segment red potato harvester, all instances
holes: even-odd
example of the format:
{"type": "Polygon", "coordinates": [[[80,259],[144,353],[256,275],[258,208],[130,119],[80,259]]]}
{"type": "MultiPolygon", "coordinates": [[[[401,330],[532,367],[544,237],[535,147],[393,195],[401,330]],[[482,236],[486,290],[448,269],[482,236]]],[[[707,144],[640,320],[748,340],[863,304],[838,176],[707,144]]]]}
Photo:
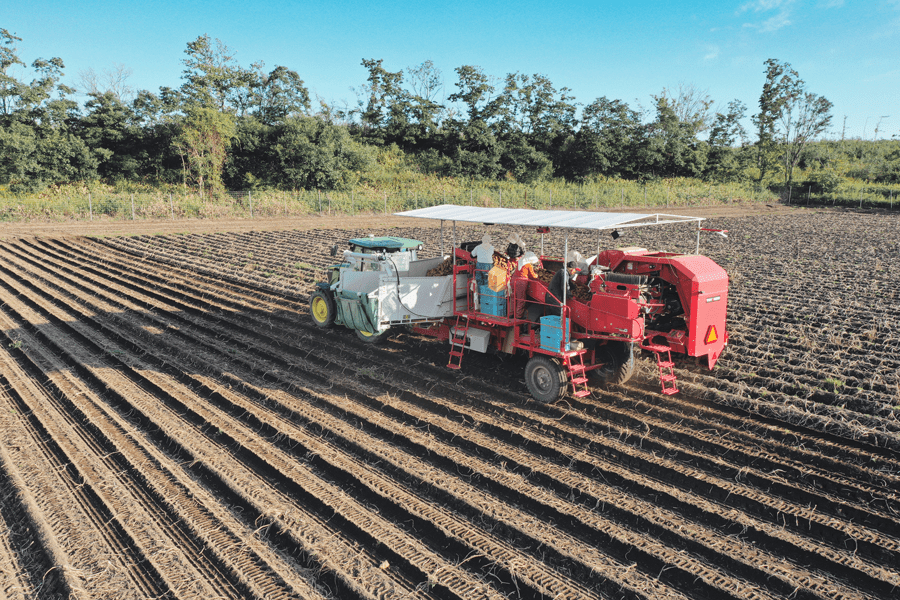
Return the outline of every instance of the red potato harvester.
{"type": "MultiPolygon", "coordinates": [[[[726,232],[701,228],[702,218],[659,214],[609,213],[490,208],[444,205],[396,213],[400,216],[441,220],[441,246],[444,242],[444,221],[452,221],[452,273],[436,277],[421,277],[425,261],[398,261],[398,254],[385,254],[385,266],[360,267],[366,272],[383,268],[385,272],[371,292],[357,291],[355,297],[364,298],[372,330],[384,334],[391,326],[410,326],[415,332],[450,341],[448,368],[461,369],[465,352],[526,353],[525,382],[534,400],[551,403],[570,393],[577,398],[590,394],[587,383],[622,384],[633,375],[635,349],[651,352],[656,357],[663,394],[677,394],[672,353],[703,359],[712,370],[727,343],[728,275],[718,264],[699,253],[700,231],[711,231],[724,236],[726,232]],[[570,258],[568,235],[570,229],[612,231],[615,239],[619,229],[681,223],[697,223],[697,254],[689,255],[649,251],[642,248],[605,249],[580,264],[574,275],[576,294],[569,297],[569,286],[563,284],[561,299],[550,293],[549,281],[521,278],[514,261],[507,261],[502,252],[495,252],[490,270],[472,256],[476,242],[456,243],[456,221],[515,227],[535,227],[542,237],[552,229],[565,231],[565,257],[570,258]]],[[[537,266],[554,273],[563,267],[565,258],[540,255],[537,266]]],[[[344,279],[352,287],[353,275],[333,278],[331,293],[340,293],[344,279]]],[[[327,295],[329,286],[320,283],[319,295],[327,295]]]]}

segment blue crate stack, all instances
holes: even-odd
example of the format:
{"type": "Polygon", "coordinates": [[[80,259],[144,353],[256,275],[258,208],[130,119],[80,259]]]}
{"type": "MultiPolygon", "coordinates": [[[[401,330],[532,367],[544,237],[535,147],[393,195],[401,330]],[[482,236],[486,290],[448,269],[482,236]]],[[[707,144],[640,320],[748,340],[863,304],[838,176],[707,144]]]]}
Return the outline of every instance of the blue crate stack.
{"type": "Polygon", "coordinates": [[[549,316],[544,316],[540,318],[540,330],[541,348],[551,351],[559,352],[561,349],[566,351],[569,350],[569,335],[568,318],[565,325],[561,326],[561,317],[556,315],[549,316]]]}
{"type": "Polygon", "coordinates": [[[507,310],[507,299],[505,290],[498,292],[491,290],[488,285],[479,286],[480,302],[480,311],[483,313],[501,317],[505,317],[507,310]]]}

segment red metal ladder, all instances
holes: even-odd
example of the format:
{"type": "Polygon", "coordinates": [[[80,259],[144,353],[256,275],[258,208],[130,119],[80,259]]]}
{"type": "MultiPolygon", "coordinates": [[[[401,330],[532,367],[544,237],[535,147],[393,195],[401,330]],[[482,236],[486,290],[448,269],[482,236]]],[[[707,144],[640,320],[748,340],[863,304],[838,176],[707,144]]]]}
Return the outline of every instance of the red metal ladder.
{"type": "Polygon", "coordinates": [[[467,339],[467,334],[470,322],[467,316],[459,315],[457,318],[455,327],[451,328],[449,339],[450,344],[449,361],[446,367],[457,370],[461,368],[461,363],[464,350],[467,339]],[[460,327],[463,320],[465,321],[464,327],[460,327]]]}
{"type": "Polygon", "coordinates": [[[679,392],[675,385],[677,377],[674,372],[674,363],[671,358],[671,350],[669,346],[651,343],[642,345],[643,348],[652,352],[656,355],[661,385],[663,394],[668,395],[673,395],[679,392]],[[663,358],[663,352],[666,356],[665,361],[663,358]]]}
{"type": "Polygon", "coordinates": [[[569,381],[572,388],[572,395],[579,398],[587,396],[591,393],[587,386],[588,379],[585,366],[583,362],[582,352],[578,352],[568,358],[566,363],[569,381]],[[580,389],[578,386],[582,386],[580,389]]]}

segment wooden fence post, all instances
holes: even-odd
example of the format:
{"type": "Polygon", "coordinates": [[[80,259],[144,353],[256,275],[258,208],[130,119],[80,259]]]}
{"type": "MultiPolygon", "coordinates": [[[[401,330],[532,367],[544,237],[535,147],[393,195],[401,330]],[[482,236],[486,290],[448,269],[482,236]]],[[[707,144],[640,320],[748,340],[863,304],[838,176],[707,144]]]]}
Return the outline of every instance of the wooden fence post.
{"type": "Polygon", "coordinates": [[[170,211],[171,217],[174,221],[174,208],[171,191],[169,194],[170,207],[170,211]]]}
{"type": "Polygon", "coordinates": [[[134,198],[134,195],[135,194],[131,193],[131,204],[132,220],[135,220],[134,198]]]}
{"type": "Polygon", "coordinates": [[[89,191],[89,214],[91,222],[93,220],[92,211],[92,195],[89,191]]]}

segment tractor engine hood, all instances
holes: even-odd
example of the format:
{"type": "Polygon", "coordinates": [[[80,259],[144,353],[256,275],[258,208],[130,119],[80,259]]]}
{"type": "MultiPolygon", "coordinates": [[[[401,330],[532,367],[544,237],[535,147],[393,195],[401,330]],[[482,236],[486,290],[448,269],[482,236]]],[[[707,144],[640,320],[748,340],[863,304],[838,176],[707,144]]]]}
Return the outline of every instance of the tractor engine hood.
{"type": "MultiPolygon", "coordinates": [[[[608,250],[599,254],[597,260],[598,264],[608,266],[611,271],[625,274],[657,276],[675,287],[684,311],[685,331],[677,330],[662,334],[672,349],[694,357],[707,357],[709,368],[713,368],[727,342],[726,323],[729,279],[725,270],[707,256],[674,254],[660,252],[608,250]]],[[[654,336],[657,332],[647,331],[645,335],[654,336]]]]}

